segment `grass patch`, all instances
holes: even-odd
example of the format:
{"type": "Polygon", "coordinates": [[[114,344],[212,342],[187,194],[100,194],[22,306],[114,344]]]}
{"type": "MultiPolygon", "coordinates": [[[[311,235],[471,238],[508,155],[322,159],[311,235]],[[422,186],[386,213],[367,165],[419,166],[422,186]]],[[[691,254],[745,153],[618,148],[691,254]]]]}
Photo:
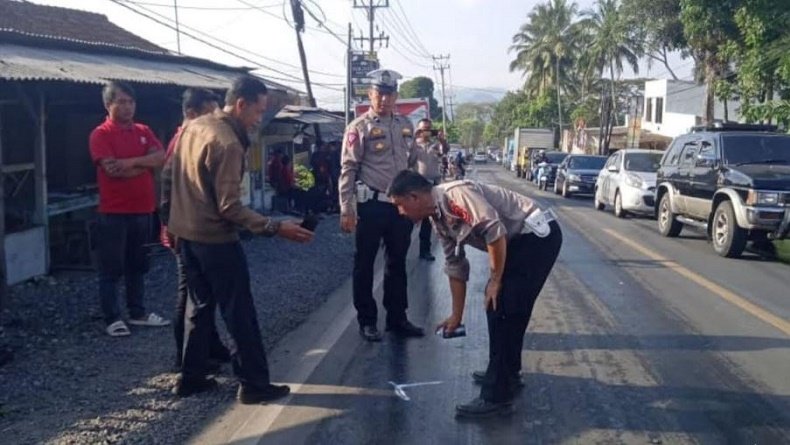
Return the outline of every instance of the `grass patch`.
{"type": "Polygon", "coordinates": [[[774,241],[777,249],[777,254],[780,260],[787,263],[790,263],[790,240],[783,240],[779,241],[774,241]]]}

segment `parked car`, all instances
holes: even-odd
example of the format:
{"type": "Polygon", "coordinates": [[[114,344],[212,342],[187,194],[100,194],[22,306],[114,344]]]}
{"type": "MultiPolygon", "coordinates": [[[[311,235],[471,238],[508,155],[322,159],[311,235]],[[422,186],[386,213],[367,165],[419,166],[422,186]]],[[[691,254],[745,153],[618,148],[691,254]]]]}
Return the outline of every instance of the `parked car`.
{"type": "Polygon", "coordinates": [[[600,171],[608,159],[604,156],[582,155],[572,154],[564,159],[559,165],[553,187],[555,193],[567,198],[574,194],[593,194],[597,178],[600,171]]]}
{"type": "Polygon", "coordinates": [[[694,128],[691,133],[676,138],[663,157],[657,175],[657,204],[658,227],[663,236],[676,237],[686,225],[705,229],[716,253],[725,257],[739,257],[750,240],[756,250],[773,257],[774,250],[772,240],[787,239],[790,228],[790,135],[777,133],[776,127],[723,123],[717,122],[710,126],[694,128]]]}
{"type": "Polygon", "coordinates": [[[612,154],[601,171],[595,186],[594,205],[597,210],[604,210],[607,205],[613,206],[615,215],[620,218],[626,217],[628,213],[634,213],[650,215],[655,215],[656,170],[657,172],[664,152],[652,150],[638,149],[625,149],[612,154]]]}
{"type": "Polygon", "coordinates": [[[487,163],[488,157],[485,153],[479,152],[474,155],[473,159],[475,163],[487,163]]]}

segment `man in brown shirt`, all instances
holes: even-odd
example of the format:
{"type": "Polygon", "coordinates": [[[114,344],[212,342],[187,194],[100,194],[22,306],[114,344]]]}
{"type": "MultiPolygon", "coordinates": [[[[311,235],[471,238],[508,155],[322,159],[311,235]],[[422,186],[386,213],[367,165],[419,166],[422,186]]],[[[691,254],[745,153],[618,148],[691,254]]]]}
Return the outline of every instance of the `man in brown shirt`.
{"type": "Polygon", "coordinates": [[[174,391],[180,397],[216,388],[216,381],[207,377],[208,370],[210,319],[214,316],[213,305],[217,304],[236,347],[231,351],[234,372],[240,381],[238,399],[243,403],[258,403],[284,397],[291,391],[287,386],[272,385],[251,293],[248,266],[238,233],[240,227],[258,235],[279,236],[297,242],[311,241],[313,234],[293,222],[276,222],[241,204],[241,184],[247,147],[250,143],[247,132],[259,124],[267,102],[267,89],[261,81],[250,76],[245,76],[236,80],[226,94],[224,109],[191,121],[183,129],[172,159],[163,173],[172,183],[169,228],[183,259],[189,295],[181,377],[174,391]]]}

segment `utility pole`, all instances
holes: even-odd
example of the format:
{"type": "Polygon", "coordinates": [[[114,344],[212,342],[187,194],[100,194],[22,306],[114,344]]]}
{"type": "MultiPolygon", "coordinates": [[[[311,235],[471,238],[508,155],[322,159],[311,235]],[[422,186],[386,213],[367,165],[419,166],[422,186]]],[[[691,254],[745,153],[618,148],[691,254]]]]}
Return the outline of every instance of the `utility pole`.
{"type": "Polygon", "coordinates": [[[345,122],[347,126],[350,122],[351,109],[351,98],[353,93],[352,88],[351,74],[353,30],[352,25],[349,21],[348,26],[348,34],[346,58],[346,82],[344,98],[345,100],[345,122]]]}
{"type": "Polygon", "coordinates": [[[389,8],[389,0],[367,0],[367,4],[364,0],[354,0],[353,7],[355,9],[366,9],[369,26],[369,32],[368,37],[363,36],[353,39],[360,41],[360,45],[364,45],[365,40],[369,42],[369,52],[372,54],[375,50],[375,46],[376,42],[386,42],[386,46],[388,46],[389,40],[389,36],[385,36],[383,32],[379,33],[379,36],[374,37],[375,10],[381,8],[389,8]]]}
{"type": "Polygon", "coordinates": [[[308,97],[308,101],[311,107],[316,107],[316,102],[313,94],[307,65],[306,56],[301,36],[301,34],[304,30],[305,22],[300,0],[290,0],[294,23],[294,28],[296,32],[297,43],[306,90],[308,97]]]}
{"type": "Polygon", "coordinates": [[[181,54],[180,31],[179,20],[178,11],[178,7],[177,0],[174,0],[175,21],[177,42],[177,50],[178,54],[181,54]]]}
{"type": "Polygon", "coordinates": [[[446,96],[445,89],[445,70],[449,69],[449,63],[448,63],[450,56],[449,54],[445,56],[440,55],[432,57],[434,62],[434,69],[440,71],[441,77],[442,105],[442,127],[444,132],[446,132],[447,108],[446,96]]]}

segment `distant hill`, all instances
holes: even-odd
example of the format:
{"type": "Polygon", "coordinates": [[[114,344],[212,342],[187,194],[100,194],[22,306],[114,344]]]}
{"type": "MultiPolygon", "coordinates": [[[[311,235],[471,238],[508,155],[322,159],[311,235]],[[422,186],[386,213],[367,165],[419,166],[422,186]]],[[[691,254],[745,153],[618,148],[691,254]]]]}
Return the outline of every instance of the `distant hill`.
{"type": "Polygon", "coordinates": [[[477,89],[461,87],[454,87],[455,99],[455,104],[468,103],[495,103],[502,99],[506,93],[506,89],[492,88],[485,88],[477,89]]]}

